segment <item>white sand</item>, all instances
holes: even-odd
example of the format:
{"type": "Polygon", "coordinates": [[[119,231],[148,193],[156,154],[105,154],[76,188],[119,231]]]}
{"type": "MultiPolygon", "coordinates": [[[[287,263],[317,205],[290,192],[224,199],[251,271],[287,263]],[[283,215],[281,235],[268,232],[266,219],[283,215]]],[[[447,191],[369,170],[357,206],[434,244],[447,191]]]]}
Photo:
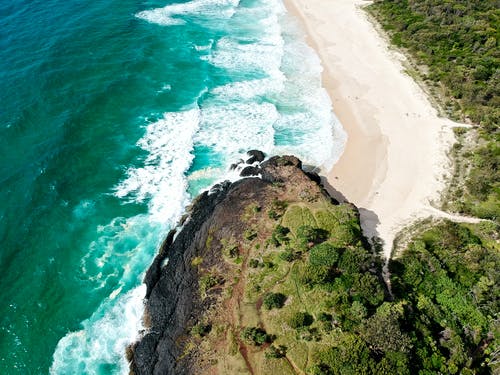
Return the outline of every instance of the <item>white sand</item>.
{"type": "Polygon", "coordinates": [[[450,165],[447,153],[454,139],[451,127],[457,124],[446,119],[440,118],[422,90],[403,70],[401,61],[405,58],[394,51],[389,50],[388,42],[376,30],[361,7],[369,2],[361,0],[288,0],[286,5],[291,12],[299,16],[307,31],[310,44],[316,48],[325,69],[323,80],[332,100],[334,110],[349,136],[345,150],[339,161],[327,175],[328,183],[348,200],[360,208],[363,230],[367,236],[379,236],[384,242],[384,255],[389,258],[396,233],[414,219],[437,213],[430,206],[430,202],[439,198],[439,193],[444,187],[444,176],[448,176],[450,165]]]}

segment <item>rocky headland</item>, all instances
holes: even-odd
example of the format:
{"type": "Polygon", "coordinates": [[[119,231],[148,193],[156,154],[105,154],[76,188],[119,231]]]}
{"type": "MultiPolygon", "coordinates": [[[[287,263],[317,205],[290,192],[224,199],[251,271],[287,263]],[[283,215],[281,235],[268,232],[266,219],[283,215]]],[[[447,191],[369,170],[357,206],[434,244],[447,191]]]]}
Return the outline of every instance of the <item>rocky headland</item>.
{"type": "Polygon", "coordinates": [[[195,199],[180,228],[170,231],[145,277],[147,289],[144,321],[147,327],[140,340],[130,348],[131,372],[135,374],[182,374],[220,372],[232,373],[239,367],[253,373],[255,348],[240,337],[243,329],[250,325],[264,329],[269,329],[261,313],[264,295],[273,290],[275,284],[286,281],[286,274],[290,273],[294,260],[304,256],[308,249],[317,243],[327,241],[332,234],[327,228],[345,221],[349,233],[338,233],[337,245],[345,246],[355,238],[356,245],[363,247],[357,211],[350,203],[340,205],[327,194],[320,184],[320,176],[302,171],[302,161],[292,156],[273,157],[263,162],[264,154],[251,150],[246,165],[233,165],[241,170],[242,176],[250,176],[233,183],[227,182],[215,186],[195,199]],[[298,228],[311,230],[310,238],[298,238],[298,228]],[[227,365],[220,365],[224,355],[229,358],[227,365]],[[300,241],[305,243],[290,247],[291,242],[300,241]],[[210,346],[202,343],[210,340],[210,346]]]}
{"type": "Polygon", "coordinates": [[[292,156],[276,156],[266,160],[261,152],[251,151],[247,160],[234,165],[245,177],[233,183],[224,182],[197,197],[178,227],[169,233],[145,276],[146,286],[144,324],[146,328],[138,341],[127,349],[131,374],[335,374],[354,373],[377,374],[410,374],[420,369],[436,372],[457,373],[457,369],[467,369],[472,374],[486,373],[496,366],[494,357],[498,324],[491,318],[498,310],[498,274],[494,272],[500,262],[497,244],[487,239],[498,227],[493,223],[467,227],[448,222],[432,222],[410,240],[399,256],[389,262],[391,294],[381,276],[382,260],[376,250],[371,248],[361,232],[358,209],[350,203],[340,203],[330,197],[322,186],[319,176],[304,171],[300,160],[292,156]]]}

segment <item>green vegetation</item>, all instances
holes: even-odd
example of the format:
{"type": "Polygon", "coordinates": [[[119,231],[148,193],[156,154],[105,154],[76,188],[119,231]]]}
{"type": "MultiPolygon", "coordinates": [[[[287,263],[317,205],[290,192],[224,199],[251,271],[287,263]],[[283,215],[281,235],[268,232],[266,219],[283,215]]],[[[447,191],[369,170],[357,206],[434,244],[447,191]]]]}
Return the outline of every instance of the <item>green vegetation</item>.
{"type": "Polygon", "coordinates": [[[274,308],[278,308],[278,309],[283,307],[285,303],[287,298],[284,294],[280,293],[270,293],[264,297],[263,304],[265,308],[269,310],[274,308]]]}
{"type": "Polygon", "coordinates": [[[207,294],[207,291],[220,283],[219,277],[210,273],[205,275],[204,275],[199,278],[199,286],[200,294],[202,298],[205,298],[207,294]]]}
{"type": "Polygon", "coordinates": [[[499,166],[500,154],[500,132],[498,127],[500,122],[500,50],[498,46],[500,18],[500,9],[497,2],[488,0],[451,1],[433,0],[378,0],[368,8],[390,35],[393,43],[409,52],[417,65],[426,67],[418,72],[429,87],[431,92],[441,99],[448,115],[457,118],[466,118],[479,125],[479,137],[474,148],[466,151],[461,142],[453,152],[461,156],[454,159],[464,164],[459,168],[465,176],[456,176],[453,191],[448,198],[455,200],[457,204],[448,204],[448,207],[484,218],[498,220],[500,216],[500,170],[499,166]]]}
{"type": "Polygon", "coordinates": [[[191,330],[191,334],[195,335],[196,336],[203,337],[210,333],[212,326],[209,324],[197,323],[199,324],[194,325],[191,330]]]}
{"type": "Polygon", "coordinates": [[[265,354],[266,358],[272,358],[276,359],[285,357],[286,355],[286,347],[282,345],[281,345],[277,347],[273,345],[272,345],[266,350],[265,354]]]}
{"type": "Polygon", "coordinates": [[[287,207],[287,202],[278,200],[279,199],[275,199],[272,203],[270,209],[268,210],[268,214],[269,218],[276,220],[278,220],[283,214],[287,207]]]}
{"type": "MultiPolygon", "coordinates": [[[[381,278],[381,260],[364,245],[358,230],[359,223],[353,219],[354,211],[349,211],[343,206],[326,209],[301,206],[299,210],[292,203],[274,228],[287,228],[287,243],[263,250],[268,253],[278,252],[272,258],[275,269],[285,269],[279,276],[260,268],[253,271],[262,276],[258,278],[261,292],[273,285],[272,291],[264,295],[264,301],[278,295],[290,302],[272,311],[264,302],[263,321],[267,331],[275,335],[274,343],[289,348],[283,355],[308,374],[337,374],[360,373],[368,374],[459,373],[479,374],[492,372],[498,350],[499,325],[494,320],[499,308],[498,295],[500,256],[497,242],[487,239],[499,229],[491,222],[468,226],[445,222],[435,225],[410,242],[407,249],[400,258],[391,262],[393,298],[389,298],[385,285],[381,278]],[[317,222],[327,223],[326,227],[314,226],[317,222]]],[[[269,349],[265,355],[270,359],[269,349]]]]}
{"type": "Polygon", "coordinates": [[[295,329],[304,327],[309,326],[313,323],[313,317],[309,314],[306,312],[301,311],[293,314],[289,320],[288,323],[290,327],[295,329]]]}
{"type": "Polygon", "coordinates": [[[272,336],[267,334],[265,330],[257,327],[247,327],[243,329],[241,334],[241,338],[247,342],[258,346],[262,345],[266,343],[272,342],[272,336]]]}
{"type": "Polygon", "coordinates": [[[476,123],[480,123],[491,132],[497,129],[500,121],[500,52],[498,48],[500,9],[495,1],[482,0],[454,1],[430,0],[382,0],[374,3],[370,8],[381,22],[385,30],[389,31],[395,45],[408,49],[419,62],[429,67],[429,73],[424,76],[429,81],[441,84],[447,97],[451,98],[455,107],[476,123]]]}
{"type": "Polygon", "coordinates": [[[401,299],[405,317],[405,323],[414,343],[413,360],[421,368],[429,371],[455,373],[463,369],[475,370],[467,373],[480,373],[487,371],[485,367],[495,359],[489,356],[499,349],[500,324],[495,318],[499,312],[500,278],[500,249],[497,241],[491,241],[487,236],[492,232],[498,232],[498,227],[492,223],[484,223],[477,225],[463,225],[450,222],[445,222],[425,231],[412,241],[401,258],[391,262],[393,291],[396,298],[401,299]]]}
{"type": "Polygon", "coordinates": [[[339,253],[335,247],[329,243],[323,243],[313,247],[310,251],[309,259],[309,263],[313,266],[319,266],[334,267],[339,259],[339,253]]]}

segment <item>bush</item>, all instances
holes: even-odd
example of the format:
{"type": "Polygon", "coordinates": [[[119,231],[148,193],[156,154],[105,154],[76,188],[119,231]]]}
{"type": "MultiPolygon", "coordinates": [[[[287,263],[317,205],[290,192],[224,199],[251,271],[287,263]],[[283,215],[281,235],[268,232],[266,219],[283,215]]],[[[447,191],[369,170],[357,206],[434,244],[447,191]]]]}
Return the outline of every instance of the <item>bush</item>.
{"type": "Polygon", "coordinates": [[[287,348],[285,346],[281,345],[277,347],[273,345],[272,345],[266,350],[265,355],[265,357],[269,359],[276,359],[285,357],[287,348]]]}
{"type": "Polygon", "coordinates": [[[300,256],[300,254],[293,252],[295,251],[289,250],[287,250],[279,254],[279,258],[285,261],[290,262],[291,262],[299,258],[300,256]]]}
{"type": "Polygon", "coordinates": [[[257,268],[261,265],[260,264],[259,260],[258,260],[254,258],[249,260],[249,267],[253,268],[257,268]]]}
{"type": "Polygon", "coordinates": [[[328,243],[323,243],[313,247],[310,251],[309,258],[309,264],[316,266],[322,266],[331,267],[335,266],[339,258],[339,254],[336,248],[332,245],[328,243]]]}
{"type": "Polygon", "coordinates": [[[331,322],[333,318],[334,317],[330,314],[323,312],[322,312],[318,314],[318,320],[322,322],[331,322]]]}
{"type": "Polygon", "coordinates": [[[272,244],[275,246],[279,246],[282,244],[288,243],[289,241],[288,235],[290,232],[289,228],[282,226],[278,224],[273,231],[271,239],[272,244]]]}
{"type": "Polygon", "coordinates": [[[343,253],[338,264],[338,268],[344,273],[356,273],[368,270],[371,265],[372,257],[365,249],[361,248],[347,248],[343,253]]]}
{"type": "Polygon", "coordinates": [[[265,308],[269,310],[275,308],[282,308],[287,298],[284,294],[280,293],[270,293],[264,297],[263,304],[265,308]]]}
{"type": "Polygon", "coordinates": [[[225,256],[229,258],[236,258],[239,254],[239,248],[237,244],[231,243],[225,243],[227,244],[223,244],[222,252],[224,256],[225,256]]]}
{"type": "Polygon", "coordinates": [[[282,217],[288,205],[285,201],[281,201],[276,199],[272,202],[271,207],[268,211],[268,214],[269,218],[276,220],[282,217]]]}
{"type": "Polygon", "coordinates": [[[256,238],[258,234],[257,233],[255,230],[251,229],[246,229],[248,230],[245,230],[243,235],[245,239],[251,241],[256,238]]]}
{"type": "Polygon", "coordinates": [[[268,209],[268,215],[270,219],[276,220],[280,218],[282,216],[278,214],[274,209],[270,209],[269,211],[268,209]]]}
{"type": "Polygon", "coordinates": [[[260,328],[256,327],[245,327],[241,334],[241,338],[247,342],[255,345],[259,346],[265,343],[268,343],[272,341],[272,336],[267,334],[266,331],[260,328]]]}
{"type": "Polygon", "coordinates": [[[304,268],[300,274],[298,280],[301,284],[310,286],[318,284],[322,284],[331,280],[332,276],[331,270],[327,267],[309,265],[308,263],[304,268]]]}
{"type": "Polygon", "coordinates": [[[318,244],[324,242],[327,238],[328,240],[329,232],[321,228],[314,227],[307,225],[303,225],[297,228],[297,239],[298,243],[302,245],[306,245],[309,243],[318,244]]]}
{"type": "Polygon", "coordinates": [[[309,314],[305,312],[298,312],[294,314],[293,314],[291,318],[289,319],[288,323],[291,328],[293,328],[297,329],[303,327],[309,326],[313,323],[314,319],[313,319],[312,315],[309,314]]]}
{"type": "Polygon", "coordinates": [[[194,325],[191,330],[191,334],[197,336],[203,337],[210,333],[212,326],[209,324],[197,323],[199,324],[194,325]]]}
{"type": "Polygon", "coordinates": [[[199,280],[199,287],[201,296],[204,297],[206,296],[206,292],[211,288],[219,284],[220,280],[215,276],[211,274],[206,274],[208,275],[203,275],[199,280]]]}

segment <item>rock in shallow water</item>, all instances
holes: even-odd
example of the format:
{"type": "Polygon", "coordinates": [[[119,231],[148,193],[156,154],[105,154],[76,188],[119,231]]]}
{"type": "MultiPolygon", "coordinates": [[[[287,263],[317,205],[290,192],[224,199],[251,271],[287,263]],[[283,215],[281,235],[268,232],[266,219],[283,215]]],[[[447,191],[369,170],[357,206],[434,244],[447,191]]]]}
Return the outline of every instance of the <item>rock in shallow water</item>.
{"type": "Polygon", "coordinates": [[[256,150],[251,150],[246,153],[251,157],[245,161],[248,164],[252,164],[256,162],[262,163],[261,162],[265,160],[265,155],[262,151],[256,150]]]}

